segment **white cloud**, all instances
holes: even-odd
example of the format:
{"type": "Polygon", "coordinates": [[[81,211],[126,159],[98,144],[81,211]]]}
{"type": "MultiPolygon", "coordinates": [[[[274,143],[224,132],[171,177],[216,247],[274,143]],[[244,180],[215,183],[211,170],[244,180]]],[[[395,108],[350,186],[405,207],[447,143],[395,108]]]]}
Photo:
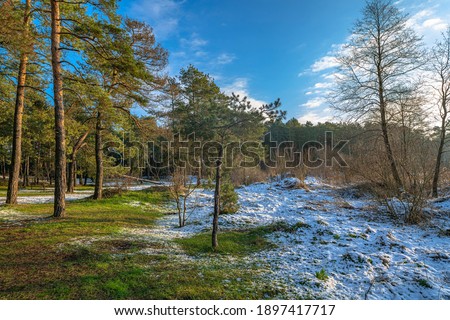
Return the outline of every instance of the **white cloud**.
{"type": "Polygon", "coordinates": [[[199,50],[201,51],[197,51],[193,54],[197,57],[205,57],[209,54],[205,51],[203,51],[199,50]]]}
{"type": "Polygon", "coordinates": [[[450,16],[450,10],[446,8],[440,8],[436,1],[429,1],[426,8],[419,11],[410,17],[407,22],[407,26],[412,28],[420,35],[424,36],[424,41],[426,45],[431,46],[437,38],[439,38],[442,31],[444,31],[448,26],[448,20],[450,16]],[[433,2],[435,3],[433,6],[433,2]]]}
{"type": "Polygon", "coordinates": [[[416,21],[433,15],[433,11],[430,9],[425,9],[418,12],[410,18],[413,20],[417,20],[416,21]]]}
{"type": "Polygon", "coordinates": [[[220,74],[210,74],[210,77],[214,79],[214,81],[219,81],[223,80],[223,76],[220,74]]]}
{"type": "Polygon", "coordinates": [[[265,104],[267,104],[267,102],[251,97],[248,87],[248,79],[246,78],[237,78],[230,84],[222,88],[225,94],[231,95],[231,93],[238,95],[242,98],[243,97],[247,97],[247,100],[251,103],[253,107],[257,108],[265,104]]]}
{"type": "Polygon", "coordinates": [[[208,43],[209,42],[201,38],[198,34],[194,32],[194,33],[191,34],[189,38],[184,38],[180,39],[180,43],[182,47],[189,48],[192,50],[196,50],[201,48],[207,45],[208,43]]]}
{"type": "Polygon", "coordinates": [[[329,88],[333,86],[333,83],[329,82],[318,82],[320,83],[316,83],[314,86],[315,89],[325,89],[329,88]]]}
{"type": "Polygon", "coordinates": [[[318,72],[322,71],[339,66],[339,64],[337,60],[334,56],[325,56],[315,62],[314,63],[311,67],[311,70],[314,72],[318,72]]]}
{"type": "Polygon", "coordinates": [[[178,29],[179,19],[182,2],[173,0],[154,0],[150,1],[146,0],[138,0],[133,2],[127,10],[128,15],[144,20],[152,26],[158,39],[164,39],[168,37],[178,29]]]}
{"type": "Polygon", "coordinates": [[[326,98],[322,97],[317,97],[312,99],[311,99],[306,102],[307,103],[302,104],[302,106],[308,108],[308,109],[317,108],[323,105],[327,102],[326,98]]]}
{"type": "Polygon", "coordinates": [[[430,28],[436,31],[444,31],[447,27],[448,26],[446,22],[440,18],[431,18],[433,19],[429,19],[423,22],[423,24],[422,24],[424,28],[430,28]]]}
{"type": "Polygon", "coordinates": [[[186,53],[182,60],[181,65],[192,64],[199,65],[203,62],[210,60],[210,53],[206,49],[207,44],[208,46],[208,41],[204,39],[197,33],[193,32],[187,37],[179,39],[180,46],[186,53]]]}
{"type": "Polygon", "coordinates": [[[312,122],[313,123],[319,123],[319,122],[323,123],[329,121],[330,121],[334,118],[332,116],[328,115],[322,115],[318,113],[314,112],[309,112],[297,118],[300,123],[305,123],[308,121],[312,122]]]}
{"type": "MultiPolygon", "coordinates": [[[[413,13],[408,20],[407,25],[415,30],[418,34],[423,36],[426,45],[431,46],[436,39],[440,37],[442,31],[446,29],[450,20],[450,12],[449,7],[440,6],[442,1],[430,0],[425,3],[414,0],[402,0],[397,3],[402,7],[409,8],[404,11],[413,13]]],[[[316,60],[308,69],[299,74],[299,76],[305,75],[314,76],[317,80],[313,87],[309,88],[305,95],[310,99],[300,106],[308,109],[321,110],[325,107],[326,101],[326,96],[336,81],[340,76],[339,72],[335,69],[339,64],[336,57],[345,50],[344,44],[334,44],[321,58],[316,60]]],[[[309,112],[300,119],[313,121],[324,120],[325,116],[321,115],[324,111],[309,112]]],[[[351,33],[344,42],[348,42],[352,37],[351,33]]]]}
{"type": "Polygon", "coordinates": [[[330,81],[333,81],[339,78],[340,75],[341,77],[341,74],[337,72],[335,73],[331,73],[323,75],[323,78],[330,81]]]}
{"type": "Polygon", "coordinates": [[[186,52],[182,51],[176,51],[171,53],[171,57],[175,57],[180,58],[186,57],[186,52]]]}
{"type": "Polygon", "coordinates": [[[228,64],[234,61],[235,60],[235,56],[233,54],[223,53],[218,56],[217,61],[218,64],[228,64]]]}

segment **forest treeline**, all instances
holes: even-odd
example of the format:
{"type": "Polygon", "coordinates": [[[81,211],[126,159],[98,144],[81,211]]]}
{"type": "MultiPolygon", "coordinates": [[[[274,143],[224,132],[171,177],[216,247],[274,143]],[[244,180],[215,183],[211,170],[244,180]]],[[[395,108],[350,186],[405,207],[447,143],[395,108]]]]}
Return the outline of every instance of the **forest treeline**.
{"type": "Polygon", "coordinates": [[[438,196],[439,188],[448,184],[449,172],[448,142],[450,83],[450,29],[445,32],[432,49],[425,49],[421,39],[408,24],[408,16],[389,0],[371,0],[367,2],[360,19],[356,21],[351,36],[336,57],[340,65],[334,76],[334,85],[329,94],[329,104],[346,119],[338,123],[301,124],[295,119],[287,120],[279,99],[262,106],[252,106],[246,97],[225,94],[210,76],[191,65],[184,67],[175,78],[166,74],[169,54],[156,40],[151,27],[144,22],[121,16],[118,12],[118,0],[39,0],[0,0],[0,164],[2,180],[8,187],[6,203],[16,205],[20,186],[53,185],[55,192],[54,217],[65,216],[65,192],[73,193],[77,184],[93,180],[95,184],[94,199],[102,199],[105,179],[124,176],[143,177],[155,179],[174,175],[190,156],[195,163],[183,169],[183,175],[197,176],[197,181],[212,180],[215,186],[216,200],[214,211],[215,229],[220,208],[220,188],[224,179],[237,185],[263,180],[270,176],[288,174],[304,177],[308,173],[347,183],[369,183],[379,196],[407,196],[420,207],[428,196],[438,196]],[[262,147],[257,152],[263,161],[252,168],[222,168],[223,159],[229,156],[221,146],[242,141],[260,141],[262,147]],[[327,165],[312,168],[303,161],[295,168],[287,168],[286,161],[300,151],[303,159],[310,162],[321,157],[326,150],[332,147],[326,138],[326,132],[333,132],[333,141],[348,140],[341,152],[346,164],[333,161],[327,165]],[[215,158],[211,163],[210,154],[191,152],[163,153],[165,142],[186,139],[193,134],[196,141],[203,145],[211,141],[219,142],[211,151],[215,158]],[[169,166],[164,166],[154,159],[172,156],[169,166]],[[275,167],[266,167],[267,159],[277,158],[275,167]],[[274,142],[277,146],[275,153],[270,147],[274,142]]]}

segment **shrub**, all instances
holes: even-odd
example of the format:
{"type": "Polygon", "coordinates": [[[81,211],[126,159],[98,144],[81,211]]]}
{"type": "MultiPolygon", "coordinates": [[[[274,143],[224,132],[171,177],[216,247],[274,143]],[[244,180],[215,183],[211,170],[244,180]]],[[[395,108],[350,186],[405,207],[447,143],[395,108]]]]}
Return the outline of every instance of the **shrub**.
{"type": "Polygon", "coordinates": [[[117,187],[104,189],[102,195],[103,198],[106,199],[112,198],[116,196],[121,196],[127,190],[120,186],[117,187]]]}
{"type": "Polygon", "coordinates": [[[235,190],[233,185],[230,180],[226,179],[228,180],[224,180],[221,186],[220,203],[220,214],[232,214],[236,213],[239,209],[240,207],[238,203],[238,195],[235,190]]]}
{"type": "Polygon", "coordinates": [[[401,218],[407,223],[412,224],[418,224],[427,221],[429,217],[424,213],[424,208],[426,204],[426,197],[424,192],[420,192],[410,193],[403,192],[400,196],[391,198],[385,197],[382,202],[386,207],[391,217],[398,219],[401,218]]]}
{"type": "Polygon", "coordinates": [[[268,177],[268,173],[262,170],[258,167],[253,168],[237,168],[233,169],[230,173],[230,177],[233,184],[237,186],[244,185],[250,185],[254,183],[262,182],[267,181],[268,177]]]}

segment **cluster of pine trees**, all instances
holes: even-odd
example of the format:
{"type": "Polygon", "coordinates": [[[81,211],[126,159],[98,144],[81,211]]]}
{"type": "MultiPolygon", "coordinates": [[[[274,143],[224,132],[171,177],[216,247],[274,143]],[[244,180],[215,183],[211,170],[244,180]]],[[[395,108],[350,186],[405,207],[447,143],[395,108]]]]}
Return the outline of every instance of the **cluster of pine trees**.
{"type": "Polygon", "coordinates": [[[2,110],[1,123],[3,174],[9,169],[7,203],[16,204],[20,177],[24,185],[30,184],[29,178],[32,174],[37,184],[41,180],[48,180],[55,187],[54,217],[63,216],[65,211],[65,192],[73,192],[77,166],[84,165],[88,171],[92,165],[91,157],[79,157],[80,152],[94,153],[95,162],[95,199],[102,198],[103,172],[103,139],[113,132],[106,129],[119,126],[129,126],[132,118],[131,109],[134,105],[149,105],[153,91],[163,87],[166,81],[163,71],[167,63],[167,53],[155,40],[151,27],[142,22],[122,17],[117,13],[117,1],[112,0],[62,1],[6,0],[0,2],[0,41],[1,59],[0,84],[1,95],[0,106],[2,110]],[[81,163],[77,163],[77,158],[81,158],[81,163]]]}
{"type": "MultiPolygon", "coordinates": [[[[137,174],[158,175],[161,168],[167,176],[174,167],[152,166],[151,160],[142,167],[139,162],[144,150],[130,151],[136,142],[141,146],[150,141],[155,142],[169,140],[172,132],[185,136],[195,133],[196,141],[204,142],[215,139],[223,143],[242,138],[258,138],[266,126],[265,122],[284,116],[278,111],[279,103],[254,109],[244,97],[225,95],[209,76],[191,66],[181,70],[178,77],[170,78],[164,73],[169,53],[157,43],[151,27],[143,22],[122,17],[117,12],[117,1],[111,0],[63,1],[5,0],[0,2],[0,47],[1,53],[0,88],[1,128],[0,137],[3,180],[8,182],[7,203],[16,205],[20,182],[24,185],[50,183],[55,188],[54,217],[64,216],[66,192],[72,192],[79,178],[93,177],[95,181],[94,199],[101,199],[105,173],[118,163],[130,169],[130,175],[137,168],[137,174]],[[131,111],[137,105],[153,115],[139,118],[131,111]],[[128,154],[120,153],[121,146],[127,145],[128,154]]],[[[223,151],[219,146],[216,150],[217,162],[212,165],[219,168],[223,151]]],[[[183,155],[173,155],[180,165],[183,155]]],[[[220,183],[220,169],[215,176],[220,183]]],[[[196,170],[200,179],[203,169],[196,170]]],[[[124,173],[124,169],[119,166],[116,171],[124,173]]]]}
{"type": "MultiPolygon", "coordinates": [[[[51,184],[55,189],[54,217],[64,216],[66,192],[73,192],[77,182],[91,177],[95,182],[94,199],[101,199],[105,176],[121,175],[161,177],[170,175],[185,167],[184,174],[196,175],[198,182],[210,178],[215,182],[214,229],[217,233],[221,183],[224,174],[230,179],[239,174],[244,177],[241,182],[254,181],[250,175],[288,173],[296,170],[286,167],[287,155],[300,151],[307,162],[322,155],[317,141],[324,142],[323,149],[327,150],[326,132],[334,132],[334,141],[349,140],[342,152],[346,163],[335,163],[311,170],[317,174],[338,177],[346,182],[365,181],[382,187],[387,194],[394,195],[405,192],[422,196],[437,196],[439,183],[447,181],[448,159],[446,152],[449,122],[450,76],[450,28],[432,50],[425,50],[419,36],[408,26],[408,17],[390,0],[372,0],[367,2],[361,19],[356,22],[349,41],[337,56],[339,67],[329,101],[335,109],[348,116],[346,123],[301,124],[295,119],[285,122],[279,99],[265,106],[252,106],[246,97],[224,94],[211,77],[191,65],[181,70],[177,77],[169,77],[165,72],[169,53],[156,41],[151,27],[143,22],[123,17],[119,14],[117,0],[0,0],[0,174],[8,185],[7,204],[16,204],[20,185],[51,184]],[[263,148],[259,152],[260,159],[253,171],[240,168],[226,169],[222,164],[229,156],[223,146],[244,141],[263,141],[263,148]],[[266,165],[273,156],[282,160],[269,170],[266,165]],[[145,110],[147,115],[140,118],[132,109],[138,106],[145,110]],[[275,155],[271,154],[273,142],[277,146],[275,155]],[[170,141],[172,150],[164,150],[170,141]]],[[[305,161],[300,161],[298,169],[305,175],[305,161]]]]}

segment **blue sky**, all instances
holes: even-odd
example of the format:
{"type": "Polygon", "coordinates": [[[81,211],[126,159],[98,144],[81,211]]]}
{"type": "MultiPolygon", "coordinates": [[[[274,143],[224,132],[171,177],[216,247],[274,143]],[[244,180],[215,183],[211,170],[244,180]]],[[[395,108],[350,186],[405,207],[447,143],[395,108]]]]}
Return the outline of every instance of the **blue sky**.
{"type": "MultiPolygon", "coordinates": [[[[335,119],[332,111],[327,106],[324,95],[331,84],[334,63],[332,55],[350,34],[350,30],[354,22],[361,14],[365,1],[361,0],[186,0],[122,0],[120,7],[121,12],[128,16],[145,21],[153,27],[158,41],[170,52],[168,71],[170,75],[177,75],[180,68],[191,64],[214,77],[218,85],[226,92],[235,92],[249,97],[254,104],[268,103],[280,97],[284,108],[288,112],[288,118],[294,117],[303,122],[307,120],[315,122],[335,119]]],[[[432,44],[446,26],[450,20],[450,7],[449,0],[400,0],[397,6],[410,14],[410,25],[423,35],[426,44],[432,44]]]]}

